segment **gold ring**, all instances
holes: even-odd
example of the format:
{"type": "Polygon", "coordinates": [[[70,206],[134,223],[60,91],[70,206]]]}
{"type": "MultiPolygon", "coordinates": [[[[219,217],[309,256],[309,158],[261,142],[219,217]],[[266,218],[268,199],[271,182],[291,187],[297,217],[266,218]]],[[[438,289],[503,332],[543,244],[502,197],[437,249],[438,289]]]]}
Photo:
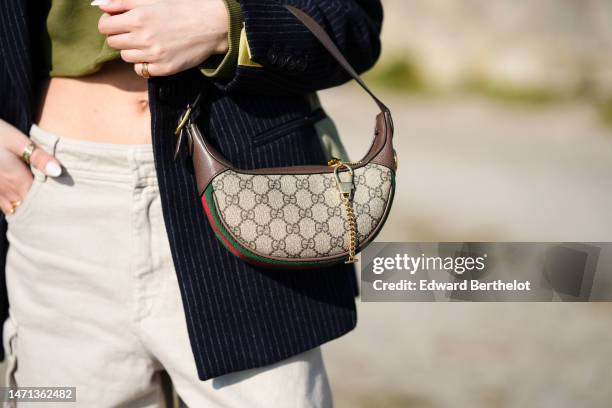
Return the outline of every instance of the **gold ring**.
{"type": "Polygon", "coordinates": [[[21,157],[24,162],[29,165],[31,156],[37,147],[36,143],[32,142],[30,142],[23,150],[21,157]]]}
{"type": "Polygon", "coordinates": [[[146,79],[150,78],[150,74],[148,68],[148,64],[147,62],[143,62],[142,64],[141,62],[141,76],[146,79]]]}
{"type": "Polygon", "coordinates": [[[16,210],[21,204],[21,200],[17,200],[17,201],[10,201],[11,207],[9,211],[10,214],[14,214],[16,210]]]}

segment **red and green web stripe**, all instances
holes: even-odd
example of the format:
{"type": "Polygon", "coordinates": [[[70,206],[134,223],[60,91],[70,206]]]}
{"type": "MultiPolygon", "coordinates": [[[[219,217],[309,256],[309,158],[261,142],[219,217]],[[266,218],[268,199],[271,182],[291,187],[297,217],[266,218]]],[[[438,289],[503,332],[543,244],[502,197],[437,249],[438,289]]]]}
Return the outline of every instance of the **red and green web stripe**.
{"type": "MultiPolygon", "coordinates": [[[[234,238],[225,227],[219,215],[213,195],[214,191],[212,182],[210,182],[201,198],[202,205],[212,227],[217,237],[228,250],[236,256],[241,259],[257,266],[272,268],[286,268],[291,269],[323,267],[343,262],[346,257],[342,256],[335,258],[324,260],[312,261],[272,259],[255,253],[234,238]]],[[[389,206],[393,201],[396,183],[395,172],[391,171],[391,193],[389,199],[389,206]]],[[[383,219],[379,222],[384,223],[387,219],[383,219]]],[[[389,208],[386,215],[390,212],[389,208]]]]}

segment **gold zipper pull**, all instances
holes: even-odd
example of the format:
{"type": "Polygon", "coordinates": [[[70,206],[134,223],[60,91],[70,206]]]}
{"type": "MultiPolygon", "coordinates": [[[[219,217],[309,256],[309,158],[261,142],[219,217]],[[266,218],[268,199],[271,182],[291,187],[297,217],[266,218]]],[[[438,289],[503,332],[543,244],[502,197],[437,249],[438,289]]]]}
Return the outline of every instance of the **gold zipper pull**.
{"type": "Polygon", "coordinates": [[[329,165],[334,167],[334,176],[340,197],[340,204],[344,205],[347,216],[348,226],[348,259],[344,262],[348,264],[357,262],[355,258],[357,247],[357,225],[352,203],[353,193],[355,188],[354,181],[354,172],[351,166],[351,163],[344,162],[336,158],[332,158],[328,163],[329,165]],[[343,182],[338,171],[345,167],[348,171],[349,180],[343,182]]]}
{"type": "Polygon", "coordinates": [[[329,160],[328,161],[328,166],[334,167],[335,166],[339,165],[341,162],[341,160],[335,157],[333,157],[329,160]]]}
{"type": "Polygon", "coordinates": [[[351,166],[344,162],[340,161],[339,163],[334,166],[334,176],[336,183],[337,188],[341,196],[346,197],[350,199],[352,195],[354,188],[354,174],[353,170],[351,166]],[[343,181],[340,176],[339,170],[345,167],[348,171],[348,175],[349,179],[347,181],[343,181]]]}

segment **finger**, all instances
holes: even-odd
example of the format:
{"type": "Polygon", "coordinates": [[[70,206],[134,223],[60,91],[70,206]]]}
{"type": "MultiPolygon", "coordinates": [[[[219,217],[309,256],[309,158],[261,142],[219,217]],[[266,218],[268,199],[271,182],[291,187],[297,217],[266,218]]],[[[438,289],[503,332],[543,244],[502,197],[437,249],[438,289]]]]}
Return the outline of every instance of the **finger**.
{"type": "Polygon", "coordinates": [[[100,18],[98,22],[98,29],[101,34],[108,35],[115,35],[120,34],[127,33],[131,31],[136,27],[137,23],[135,17],[131,13],[127,13],[112,15],[105,13],[100,18]]]}
{"type": "MultiPolygon", "coordinates": [[[[150,77],[166,76],[171,75],[179,71],[168,64],[160,63],[148,63],[147,68],[150,77]]],[[[134,66],[134,71],[140,76],[144,77],[142,63],[136,63],[134,66]]]]}
{"type": "MultiPolygon", "coordinates": [[[[36,168],[45,174],[52,177],[57,177],[63,172],[60,163],[52,155],[45,151],[42,147],[36,146],[29,158],[30,163],[36,168]]],[[[21,157],[24,150],[31,142],[30,140],[24,137],[26,139],[14,153],[21,157]]]]}
{"type": "Polygon", "coordinates": [[[28,193],[32,185],[33,181],[33,177],[31,173],[32,172],[28,172],[27,178],[19,183],[16,187],[17,187],[17,192],[10,191],[6,193],[6,197],[12,202],[17,201],[21,201],[28,193]]]}
{"type": "Polygon", "coordinates": [[[60,164],[54,157],[39,146],[33,152],[30,157],[30,163],[36,168],[41,171],[45,174],[49,176],[54,177],[60,176],[62,172],[62,168],[60,164]]]}
{"type": "Polygon", "coordinates": [[[8,214],[12,214],[16,212],[21,204],[21,198],[13,196],[2,196],[0,199],[0,207],[2,211],[5,215],[8,214]]]}
{"type": "MultiPolygon", "coordinates": [[[[146,73],[143,71],[144,67],[143,63],[138,63],[134,64],[134,70],[136,74],[144,78],[146,78],[146,73]]],[[[148,71],[148,68],[150,64],[146,66],[148,71]]],[[[150,73],[149,71],[149,75],[150,77],[150,73]]]]}
{"type": "Polygon", "coordinates": [[[142,41],[138,41],[137,36],[132,33],[124,33],[120,34],[107,36],[107,45],[114,49],[123,50],[138,49],[145,46],[145,45],[142,41]]]}
{"type": "Polygon", "coordinates": [[[140,6],[150,4],[156,2],[152,0],[95,0],[90,4],[93,6],[99,6],[100,9],[107,13],[111,14],[122,13],[133,9],[140,6]]]}
{"type": "Polygon", "coordinates": [[[0,208],[5,215],[11,214],[12,205],[9,201],[9,200],[3,197],[0,197],[0,208]]]}
{"type": "Polygon", "coordinates": [[[132,49],[126,50],[121,50],[120,54],[122,59],[126,62],[135,64],[144,62],[152,60],[150,54],[144,50],[132,49]]]}
{"type": "MultiPolygon", "coordinates": [[[[45,174],[52,177],[57,177],[63,172],[60,163],[52,155],[47,152],[40,146],[37,145],[30,156],[30,163],[36,168],[45,174]]],[[[21,158],[25,148],[33,142],[28,137],[21,133],[19,133],[14,135],[7,144],[7,150],[15,154],[21,158]]]]}
{"type": "Polygon", "coordinates": [[[25,196],[29,188],[28,184],[25,187],[25,191],[19,192],[19,193],[15,191],[6,191],[4,195],[4,198],[11,204],[15,203],[18,206],[23,197],[25,196]]]}

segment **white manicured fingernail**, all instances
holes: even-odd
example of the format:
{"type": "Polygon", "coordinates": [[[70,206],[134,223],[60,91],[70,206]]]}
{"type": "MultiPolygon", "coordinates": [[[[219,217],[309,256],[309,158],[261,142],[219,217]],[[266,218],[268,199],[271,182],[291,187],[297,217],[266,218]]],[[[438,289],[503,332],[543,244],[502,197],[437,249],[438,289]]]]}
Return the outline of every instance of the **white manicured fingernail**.
{"type": "Polygon", "coordinates": [[[95,0],[91,2],[92,7],[93,6],[108,5],[111,3],[111,0],[95,0]]]}
{"type": "Polygon", "coordinates": [[[53,161],[50,161],[46,164],[45,169],[45,173],[50,176],[55,177],[59,176],[62,172],[61,166],[57,163],[53,161]]]}

